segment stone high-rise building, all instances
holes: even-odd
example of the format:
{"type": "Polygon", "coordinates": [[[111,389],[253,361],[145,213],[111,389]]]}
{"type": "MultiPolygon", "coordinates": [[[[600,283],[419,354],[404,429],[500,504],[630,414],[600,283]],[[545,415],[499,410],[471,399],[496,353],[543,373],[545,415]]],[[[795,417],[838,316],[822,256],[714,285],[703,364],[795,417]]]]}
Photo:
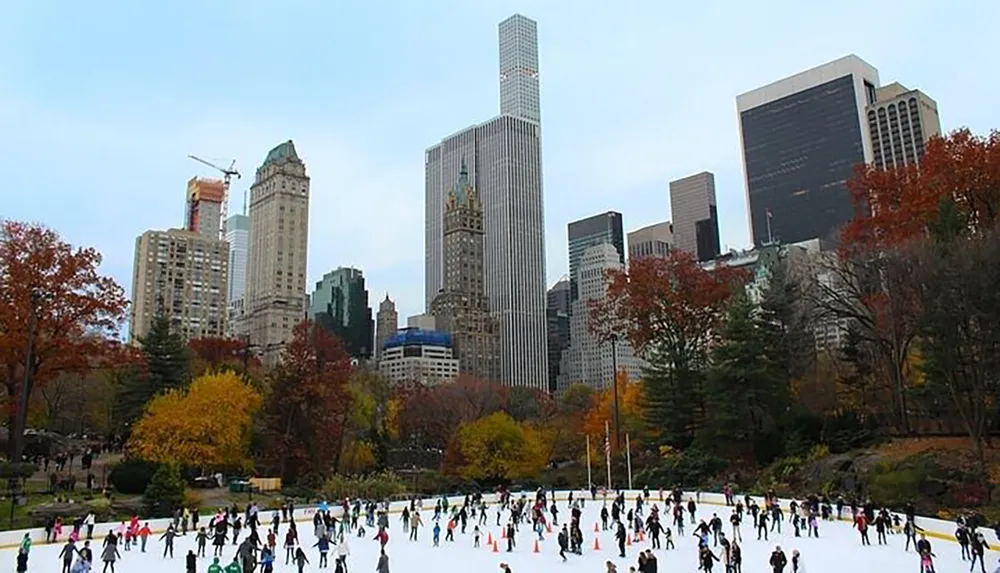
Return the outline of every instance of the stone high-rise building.
{"type": "Polygon", "coordinates": [[[673,226],[670,220],[638,229],[627,234],[628,256],[630,262],[646,257],[667,257],[674,244],[673,226]]]}
{"type": "Polygon", "coordinates": [[[229,245],[229,276],[227,292],[228,304],[227,337],[244,340],[246,333],[243,329],[246,325],[243,316],[247,277],[247,265],[249,242],[249,217],[242,214],[235,214],[228,217],[225,224],[225,240],[229,245]]]}
{"type": "Polygon", "coordinates": [[[310,181],[303,161],[298,157],[293,142],[289,140],[272,149],[256,172],[255,180],[250,190],[250,236],[246,297],[244,318],[251,347],[261,356],[265,364],[273,364],[278,361],[285,344],[291,341],[293,328],[306,317],[306,277],[310,181]]]}
{"type": "Polygon", "coordinates": [[[130,318],[129,338],[133,343],[146,334],[155,316],[162,311],[170,321],[171,329],[186,339],[209,337],[223,337],[226,333],[226,324],[229,245],[217,236],[209,236],[183,229],[172,229],[165,231],[148,230],[136,239],[130,318]]]}
{"type": "Polygon", "coordinates": [[[395,303],[389,297],[388,292],[384,300],[380,303],[376,318],[376,337],[375,354],[376,360],[380,360],[385,343],[399,328],[398,321],[398,314],[396,310],[395,303]]]}
{"type": "Polygon", "coordinates": [[[457,184],[448,197],[444,213],[444,287],[431,304],[431,311],[438,329],[450,333],[459,362],[460,372],[490,382],[498,380],[499,371],[499,342],[497,322],[491,313],[484,282],[484,232],[482,204],[475,188],[470,184],[467,169],[463,163],[457,184]]]}
{"type": "Polygon", "coordinates": [[[918,163],[924,154],[926,142],[932,137],[941,134],[940,121],[936,102],[919,90],[910,90],[898,83],[893,83],[875,90],[876,101],[867,106],[868,134],[873,152],[873,162],[877,167],[884,169],[918,163]]]}
{"type": "Polygon", "coordinates": [[[632,379],[640,375],[643,362],[635,356],[627,340],[619,339],[614,343],[601,341],[590,332],[589,303],[606,300],[609,281],[607,274],[609,270],[619,270],[623,268],[618,251],[612,244],[603,243],[591,246],[582,254],[578,271],[579,279],[578,298],[572,302],[572,311],[570,315],[570,345],[563,352],[557,384],[558,391],[564,391],[573,384],[586,384],[597,390],[605,388],[612,384],[616,371],[626,370],[632,379]]]}
{"type": "Polygon", "coordinates": [[[544,389],[547,376],[547,342],[545,304],[546,287],[541,152],[538,97],[537,32],[534,22],[516,14],[500,26],[500,69],[501,115],[453,134],[427,150],[425,156],[425,189],[426,195],[425,228],[425,303],[428,309],[445,284],[443,216],[449,193],[454,189],[461,164],[467,164],[469,182],[478,192],[483,206],[485,287],[492,311],[499,321],[501,346],[499,382],[544,389]]]}

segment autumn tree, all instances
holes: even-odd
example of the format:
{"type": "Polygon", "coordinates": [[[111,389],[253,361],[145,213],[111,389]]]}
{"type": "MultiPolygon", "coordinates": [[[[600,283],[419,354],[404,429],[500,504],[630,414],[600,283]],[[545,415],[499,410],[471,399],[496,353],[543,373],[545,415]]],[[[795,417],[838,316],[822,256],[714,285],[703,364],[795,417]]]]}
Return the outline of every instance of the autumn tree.
{"type": "Polygon", "coordinates": [[[192,360],[192,376],[200,376],[207,373],[230,371],[243,373],[247,365],[252,360],[256,361],[255,357],[250,356],[249,349],[246,343],[240,340],[220,337],[203,337],[189,340],[187,344],[192,360]]]}
{"type": "Polygon", "coordinates": [[[338,470],[350,473],[357,473],[370,470],[384,460],[389,439],[390,407],[391,389],[387,380],[377,372],[365,369],[357,369],[352,373],[348,386],[351,406],[346,421],[344,446],[338,470]]]}
{"type": "Polygon", "coordinates": [[[455,382],[428,388],[419,388],[409,394],[399,409],[398,426],[401,439],[417,447],[444,450],[461,424],[475,420],[501,410],[505,406],[507,389],[500,385],[487,383],[468,376],[460,376],[455,382]]]}
{"type": "Polygon", "coordinates": [[[146,334],[139,338],[139,347],[142,358],[142,368],[132,376],[124,379],[118,389],[116,400],[116,419],[120,421],[123,432],[127,433],[132,424],[140,418],[147,403],[159,393],[186,387],[190,380],[191,354],[180,334],[172,329],[169,318],[161,311],[155,315],[146,334]]]}
{"type": "Polygon", "coordinates": [[[36,386],[43,386],[59,375],[86,372],[98,365],[109,351],[110,341],[118,337],[128,303],[123,290],[113,279],[100,274],[101,255],[93,248],[76,248],[62,240],[56,232],[38,225],[2,220],[0,224],[0,284],[4,285],[0,297],[0,378],[6,390],[8,423],[10,434],[8,455],[11,460],[20,460],[24,447],[24,433],[28,407],[36,386]]]}
{"type": "Polygon", "coordinates": [[[548,461],[546,447],[539,432],[528,424],[519,424],[505,412],[497,412],[490,415],[462,425],[454,437],[454,447],[458,452],[459,465],[452,470],[463,478],[489,484],[507,483],[511,480],[536,477],[544,468],[548,461]]]}
{"type": "Polygon", "coordinates": [[[285,348],[280,364],[276,367],[270,379],[271,391],[265,402],[263,435],[265,463],[288,483],[308,482],[319,483],[337,467],[344,442],[344,429],[351,407],[348,386],[351,374],[351,361],[340,341],[307,319],[295,327],[292,340],[285,348]]]}
{"type": "MultiPolygon", "coordinates": [[[[617,372],[617,383],[595,393],[591,406],[584,412],[582,433],[591,437],[593,445],[604,444],[606,424],[610,427],[613,433],[615,410],[615,388],[617,386],[619,426],[622,436],[628,434],[632,451],[638,451],[649,434],[648,428],[643,418],[643,385],[635,381],[630,381],[625,370],[617,372]]],[[[613,452],[617,450],[612,434],[611,445],[613,452]]]]}
{"type": "Polygon", "coordinates": [[[610,271],[607,299],[590,304],[590,326],[595,335],[606,338],[609,332],[625,336],[632,346],[650,364],[643,376],[644,414],[650,429],[657,431],[659,443],[682,448],[690,443],[703,420],[704,409],[702,387],[704,370],[708,362],[708,351],[716,336],[735,285],[745,280],[745,273],[723,264],[716,265],[712,270],[702,269],[690,254],[675,249],[667,258],[649,257],[634,261],[628,269],[610,271]]]}
{"type": "Polygon", "coordinates": [[[172,389],[153,398],[134,427],[128,443],[129,449],[144,459],[160,463],[180,463],[205,470],[216,469],[248,470],[253,466],[249,456],[250,431],[254,416],[261,404],[261,396],[234,373],[230,372],[204,375],[194,380],[188,389],[172,389]]]}

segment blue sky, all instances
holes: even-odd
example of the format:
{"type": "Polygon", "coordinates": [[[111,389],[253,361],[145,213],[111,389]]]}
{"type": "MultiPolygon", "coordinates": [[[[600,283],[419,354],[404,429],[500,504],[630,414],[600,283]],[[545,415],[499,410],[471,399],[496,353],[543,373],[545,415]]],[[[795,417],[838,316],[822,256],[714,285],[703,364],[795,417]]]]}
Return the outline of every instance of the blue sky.
{"type": "Polygon", "coordinates": [[[365,270],[373,300],[391,292],[403,317],[423,311],[423,151],[444,136],[497,114],[497,23],[516,11],[539,21],[548,283],[567,273],[566,223],[610,209],[622,212],[628,230],[669,218],[668,181],[705,169],[716,173],[723,245],[742,247],[749,243],[735,109],[735,95],[852,52],[879,68],[882,84],[898,81],[936,98],[946,131],[964,125],[981,134],[1000,126],[998,73],[1000,3],[981,0],[886,2],[752,2],[403,0],[362,2],[312,1],[93,1],[2,0],[0,12],[0,217],[44,222],[74,244],[97,246],[105,255],[104,270],[130,289],[134,238],[146,229],[182,226],[185,182],[193,175],[213,175],[186,158],[189,153],[236,165],[247,175],[233,188],[233,210],[239,210],[254,170],[274,144],[293,138],[312,178],[309,281],[338,266],[355,265],[365,270]]]}

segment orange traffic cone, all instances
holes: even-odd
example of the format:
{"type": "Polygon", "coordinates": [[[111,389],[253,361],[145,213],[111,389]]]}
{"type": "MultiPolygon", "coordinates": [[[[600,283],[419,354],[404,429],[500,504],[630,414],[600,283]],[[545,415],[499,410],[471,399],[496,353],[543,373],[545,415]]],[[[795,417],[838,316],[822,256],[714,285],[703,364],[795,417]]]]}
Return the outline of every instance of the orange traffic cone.
{"type": "Polygon", "coordinates": [[[599,527],[597,522],[595,522],[594,531],[595,533],[599,533],[599,527]]]}
{"type": "Polygon", "coordinates": [[[499,552],[498,545],[496,540],[494,540],[492,546],[492,552],[497,553],[499,552]]]}
{"type": "Polygon", "coordinates": [[[639,542],[643,542],[644,540],[644,535],[643,531],[640,530],[638,533],[638,540],[639,542]]]}
{"type": "Polygon", "coordinates": [[[494,542],[491,532],[488,532],[487,546],[491,546],[494,542]]]}
{"type": "Polygon", "coordinates": [[[506,539],[507,535],[506,534],[506,528],[502,528],[501,531],[501,537],[502,539],[506,539]]]}
{"type": "Polygon", "coordinates": [[[600,549],[599,538],[595,536],[593,551],[599,551],[600,549]]]}
{"type": "Polygon", "coordinates": [[[632,539],[630,533],[627,537],[626,544],[627,546],[631,546],[632,544],[632,539]]]}
{"type": "Polygon", "coordinates": [[[534,543],[534,548],[533,552],[536,553],[540,553],[540,549],[539,544],[537,538],[534,543]]]}
{"type": "Polygon", "coordinates": [[[548,533],[552,533],[552,528],[551,524],[546,523],[546,532],[548,533]]]}

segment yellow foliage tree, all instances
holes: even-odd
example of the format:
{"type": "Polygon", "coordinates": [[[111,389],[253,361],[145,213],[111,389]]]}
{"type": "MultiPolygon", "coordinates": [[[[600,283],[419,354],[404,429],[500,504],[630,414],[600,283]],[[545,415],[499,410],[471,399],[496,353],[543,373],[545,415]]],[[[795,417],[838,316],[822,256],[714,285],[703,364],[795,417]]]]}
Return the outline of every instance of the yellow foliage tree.
{"type": "MultiPolygon", "coordinates": [[[[618,374],[618,407],[620,419],[619,425],[624,447],[624,435],[628,433],[631,450],[637,450],[641,445],[642,440],[646,438],[647,431],[642,416],[642,400],[643,396],[641,384],[629,380],[625,370],[620,370],[618,374]]],[[[585,435],[598,438],[602,444],[605,433],[605,425],[608,424],[612,433],[612,448],[615,448],[613,435],[614,427],[614,394],[613,387],[609,387],[594,396],[592,404],[584,416],[583,429],[585,435]]]]}
{"type": "Polygon", "coordinates": [[[195,379],[187,390],[172,390],[156,397],[149,402],[142,417],[135,425],[129,443],[130,449],[145,459],[156,462],[180,463],[204,469],[215,468],[227,468],[252,469],[252,463],[249,456],[249,433],[252,417],[261,404],[261,396],[232,371],[205,375],[195,379]]]}
{"type": "Polygon", "coordinates": [[[457,473],[464,479],[496,482],[535,477],[543,470],[548,461],[548,450],[540,432],[528,424],[519,424],[504,412],[498,412],[461,426],[454,438],[457,451],[457,473]]]}

